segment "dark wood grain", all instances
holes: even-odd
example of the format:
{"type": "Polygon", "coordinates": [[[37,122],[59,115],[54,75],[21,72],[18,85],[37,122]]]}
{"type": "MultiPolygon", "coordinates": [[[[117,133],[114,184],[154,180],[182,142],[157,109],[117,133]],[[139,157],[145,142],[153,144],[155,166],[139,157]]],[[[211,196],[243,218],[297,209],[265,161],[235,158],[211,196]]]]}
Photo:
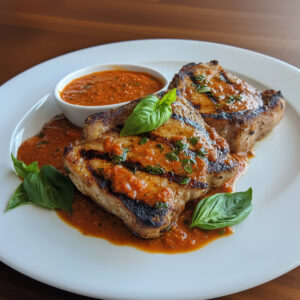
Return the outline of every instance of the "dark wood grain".
{"type": "MultiPolygon", "coordinates": [[[[133,0],[62,0],[58,1],[50,0],[0,0],[0,84],[14,76],[32,66],[55,56],[86,47],[112,42],[137,39],[152,38],[181,38],[210,41],[234,45],[264,53],[281,59],[298,67],[300,66],[300,1],[294,0],[268,0],[264,1],[258,0],[249,1],[233,0],[169,0],[161,1],[151,0],[147,1],[133,0]]],[[[72,299],[81,300],[89,298],[76,295],[50,287],[29,278],[0,263],[0,300],[25,299],[43,299],[47,300],[62,299],[72,299]]],[[[270,299],[277,300],[300,299],[300,267],[270,282],[255,288],[218,299],[227,300],[257,300],[270,299]]]]}

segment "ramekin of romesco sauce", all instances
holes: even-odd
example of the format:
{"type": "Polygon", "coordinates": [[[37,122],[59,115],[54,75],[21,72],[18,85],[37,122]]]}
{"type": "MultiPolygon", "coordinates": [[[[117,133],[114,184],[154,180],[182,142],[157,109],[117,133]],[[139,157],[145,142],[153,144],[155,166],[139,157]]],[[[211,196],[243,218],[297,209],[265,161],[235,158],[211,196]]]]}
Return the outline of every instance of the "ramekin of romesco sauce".
{"type": "Polygon", "coordinates": [[[157,93],[167,86],[167,79],[160,73],[152,69],[140,66],[131,65],[103,66],[89,67],[73,72],[62,79],[55,88],[54,93],[57,103],[66,117],[73,123],[78,126],[82,127],[87,116],[97,112],[106,111],[125,104],[136,99],[142,98],[150,94],[157,93]]]}
{"type": "Polygon", "coordinates": [[[159,91],[163,86],[163,82],[157,78],[147,73],[123,70],[112,70],[108,71],[104,71],[92,73],[73,80],[62,90],[60,94],[62,99],[66,102],[79,105],[92,106],[115,104],[125,102],[144,97],[149,94],[159,91]]]}

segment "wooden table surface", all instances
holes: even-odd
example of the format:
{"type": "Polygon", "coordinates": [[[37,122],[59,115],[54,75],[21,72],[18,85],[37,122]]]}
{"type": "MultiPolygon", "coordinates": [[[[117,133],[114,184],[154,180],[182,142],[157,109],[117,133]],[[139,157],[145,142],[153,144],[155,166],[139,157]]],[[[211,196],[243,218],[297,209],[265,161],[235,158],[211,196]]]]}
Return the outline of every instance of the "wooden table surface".
{"type": "MultiPolygon", "coordinates": [[[[50,0],[0,0],[0,84],[32,66],[53,57],[75,50],[95,45],[119,41],[152,38],[181,38],[210,41],[228,44],[250,49],[270,55],[300,67],[300,1],[294,0],[255,0],[251,1],[235,0],[166,0],[162,1],[156,0],[141,1],[137,0],[62,0],[58,1],[50,0]]],[[[72,299],[81,300],[89,298],[76,295],[48,286],[28,278],[21,274],[0,263],[0,300],[23,299],[72,299]]],[[[300,266],[292,271],[270,282],[255,288],[219,299],[228,300],[249,299],[270,299],[275,300],[300,299],[300,266]]]]}

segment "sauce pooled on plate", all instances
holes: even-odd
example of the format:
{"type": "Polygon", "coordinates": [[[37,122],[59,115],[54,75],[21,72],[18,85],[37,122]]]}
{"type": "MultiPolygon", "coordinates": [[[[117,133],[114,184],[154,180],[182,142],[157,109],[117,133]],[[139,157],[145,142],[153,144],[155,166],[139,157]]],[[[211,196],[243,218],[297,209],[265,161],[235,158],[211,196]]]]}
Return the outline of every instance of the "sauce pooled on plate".
{"type": "MultiPolygon", "coordinates": [[[[146,240],[139,238],[134,235],[125,227],[120,219],[108,213],[90,199],[76,190],[71,213],[56,210],[59,217],[67,223],[77,229],[85,235],[92,236],[105,239],[116,245],[130,245],[148,252],[169,253],[176,253],[192,251],[199,248],[220,237],[231,234],[232,230],[228,227],[223,229],[208,231],[197,228],[190,228],[191,218],[196,202],[192,202],[188,203],[184,211],[169,231],[159,238],[146,240]]],[[[82,129],[74,126],[64,116],[58,116],[46,123],[39,134],[25,141],[20,147],[18,153],[18,158],[28,164],[34,161],[38,161],[40,167],[46,164],[50,164],[62,171],[64,171],[62,158],[64,147],[82,137],[82,129]]],[[[210,193],[211,194],[219,192],[232,192],[236,178],[232,178],[223,184],[221,188],[210,193]]],[[[245,169],[247,165],[247,157],[235,155],[240,167],[238,172],[242,173],[245,169]]]]}

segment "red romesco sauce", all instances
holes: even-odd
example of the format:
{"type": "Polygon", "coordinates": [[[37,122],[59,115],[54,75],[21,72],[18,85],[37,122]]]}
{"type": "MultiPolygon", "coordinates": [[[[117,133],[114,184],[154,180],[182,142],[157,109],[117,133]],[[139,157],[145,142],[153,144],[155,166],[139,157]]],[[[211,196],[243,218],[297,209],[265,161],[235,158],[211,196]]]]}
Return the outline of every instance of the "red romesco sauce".
{"type": "MultiPolygon", "coordinates": [[[[108,213],[87,197],[76,191],[71,213],[56,210],[58,216],[68,224],[76,228],[85,235],[92,236],[105,239],[114,244],[119,245],[129,245],[143,250],[148,252],[165,253],[176,253],[193,251],[220,237],[229,235],[233,232],[229,227],[219,230],[207,231],[196,228],[189,228],[192,215],[196,202],[191,202],[187,204],[186,208],[172,228],[161,237],[156,239],[143,240],[135,236],[125,227],[120,219],[108,213]]],[[[28,164],[34,161],[38,161],[40,167],[46,164],[50,164],[64,172],[62,157],[64,147],[82,137],[82,129],[73,126],[67,119],[62,116],[58,116],[46,123],[39,134],[25,141],[20,147],[18,153],[18,158],[28,164]]],[[[212,191],[210,194],[221,192],[233,192],[234,184],[237,178],[232,178],[217,190],[212,191]]],[[[247,157],[235,155],[239,163],[239,167],[240,175],[247,168],[247,157]]]]}
{"type": "Polygon", "coordinates": [[[158,79],[147,73],[122,70],[114,70],[108,71],[97,72],[75,79],[64,88],[60,94],[62,99],[67,102],[73,104],[86,106],[107,105],[130,101],[136,99],[141,98],[158,91],[163,87],[163,83],[158,79]]]}

